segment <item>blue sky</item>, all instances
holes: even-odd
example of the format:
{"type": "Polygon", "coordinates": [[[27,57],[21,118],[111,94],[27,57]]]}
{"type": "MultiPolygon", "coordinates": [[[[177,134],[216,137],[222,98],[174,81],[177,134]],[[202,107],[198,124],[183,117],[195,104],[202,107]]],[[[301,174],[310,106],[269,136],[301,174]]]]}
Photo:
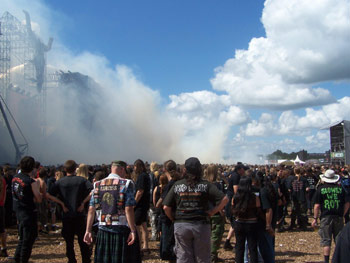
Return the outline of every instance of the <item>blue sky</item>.
{"type": "MultiPolygon", "coordinates": [[[[179,162],[189,155],[198,156],[207,162],[216,161],[233,162],[239,160],[255,163],[257,154],[267,154],[279,149],[288,152],[305,149],[311,152],[323,152],[329,149],[329,131],[319,129],[341,120],[350,118],[349,80],[350,76],[350,31],[349,0],[304,1],[276,0],[258,1],[254,0],[216,1],[101,1],[55,1],[33,0],[30,4],[24,0],[6,1],[0,9],[1,13],[6,10],[23,20],[22,8],[28,10],[32,18],[32,25],[45,43],[50,35],[55,38],[53,48],[47,55],[48,64],[58,69],[77,71],[90,76],[101,85],[107,111],[100,111],[105,116],[111,105],[107,103],[111,98],[119,102],[113,116],[124,124],[128,131],[133,131],[133,139],[127,133],[120,141],[127,141],[130,149],[125,158],[135,158],[134,150],[146,143],[141,155],[146,159],[178,158],[179,162]],[[149,148],[159,149],[160,154],[149,154],[149,148]],[[127,112],[127,117],[121,116],[121,112],[127,112]]],[[[106,142],[100,137],[100,145],[106,142]]]]}
{"type": "Polygon", "coordinates": [[[48,5],[69,18],[70,24],[61,29],[60,34],[64,43],[77,52],[85,50],[102,54],[108,58],[112,64],[125,64],[132,67],[145,84],[160,91],[163,96],[184,92],[211,88],[209,79],[214,76],[213,69],[224,63],[226,59],[234,54],[235,49],[247,48],[249,42],[252,37],[263,36],[264,32],[260,19],[263,1],[160,1],[105,1],[100,6],[94,1],[48,1],[48,5]]]}

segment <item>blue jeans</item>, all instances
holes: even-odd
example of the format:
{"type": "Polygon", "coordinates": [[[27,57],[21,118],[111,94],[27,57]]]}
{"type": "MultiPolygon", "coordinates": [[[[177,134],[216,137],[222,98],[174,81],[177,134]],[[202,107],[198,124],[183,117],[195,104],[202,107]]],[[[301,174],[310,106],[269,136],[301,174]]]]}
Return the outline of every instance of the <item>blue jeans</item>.
{"type": "Polygon", "coordinates": [[[175,240],[174,233],[174,224],[171,222],[162,222],[161,230],[160,245],[160,256],[162,260],[176,260],[176,256],[174,253],[175,240]]]}
{"type": "Polygon", "coordinates": [[[17,246],[14,257],[16,262],[19,262],[24,263],[28,262],[31,255],[33,245],[37,237],[38,232],[37,223],[37,214],[35,213],[29,214],[25,213],[21,213],[21,211],[17,212],[17,216],[19,223],[18,227],[19,237],[18,245],[17,246]]]}
{"type": "Polygon", "coordinates": [[[258,232],[258,244],[261,255],[264,261],[264,263],[274,263],[275,261],[275,237],[274,237],[269,234],[264,230],[260,229],[258,232]]]}
{"type": "MultiPolygon", "coordinates": [[[[248,243],[246,240],[245,246],[244,261],[244,263],[248,263],[250,262],[250,258],[248,254],[248,243]]],[[[259,247],[258,248],[258,262],[260,263],[264,263],[264,262],[261,255],[259,247]]]]}

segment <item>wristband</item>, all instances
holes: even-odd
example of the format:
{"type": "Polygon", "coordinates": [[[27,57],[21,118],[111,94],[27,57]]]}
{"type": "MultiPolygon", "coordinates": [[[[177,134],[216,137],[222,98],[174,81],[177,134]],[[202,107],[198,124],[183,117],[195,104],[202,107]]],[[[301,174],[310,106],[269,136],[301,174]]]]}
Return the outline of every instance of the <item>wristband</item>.
{"type": "Polygon", "coordinates": [[[319,218],[315,217],[314,216],[314,220],[317,220],[319,218]]]}

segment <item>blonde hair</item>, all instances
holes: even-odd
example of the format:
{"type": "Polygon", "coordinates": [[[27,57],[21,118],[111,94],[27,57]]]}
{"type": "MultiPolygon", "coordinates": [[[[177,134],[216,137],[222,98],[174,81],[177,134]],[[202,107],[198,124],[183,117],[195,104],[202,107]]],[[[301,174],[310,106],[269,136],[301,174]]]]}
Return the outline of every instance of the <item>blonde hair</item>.
{"type": "Polygon", "coordinates": [[[57,181],[62,178],[64,177],[64,175],[62,171],[56,171],[55,173],[55,177],[56,181],[57,181]]]}
{"type": "Polygon", "coordinates": [[[150,165],[150,171],[154,173],[154,172],[158,170],[159,168],[158,164],[156,162],[152,162],[150,165]]]}
{"type": "Polygon", "coordinates": [[[206,179],[210,182],[216,182],[217,180],[218,170],[218,166],[213,164],[212,164],[208,166],[206,170],[206,179]]]}
{"type": "Polygon", "coordinates": [[[80,164],[77,170],[77,176],[84,177],[82,178],[88,179],[88,166],[82,163],[83,164],[80,164]]]}

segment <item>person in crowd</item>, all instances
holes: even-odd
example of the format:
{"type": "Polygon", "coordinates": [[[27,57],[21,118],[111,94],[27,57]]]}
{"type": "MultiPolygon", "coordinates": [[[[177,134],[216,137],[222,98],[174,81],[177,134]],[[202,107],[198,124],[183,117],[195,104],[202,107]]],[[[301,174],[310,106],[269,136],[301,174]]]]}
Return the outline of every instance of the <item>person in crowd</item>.
{"type": "Polygon", "coordinates": [[[174,222],[174,232],[176,244],[175,251],[178,263],[187,262],[210,262],[210,236],[211,234],[209,217],[222,210],[228,201],[228,197],[218,190],[216,186],[202,179],[202,169],[200,161],[196,157],[191,157],[185,161],[184,179],[177,181],[172,187],[163,201],[164,210],[169,219],[174,222]],[[218,205],[209,210],[210,203],[214,202],[218,205]],[[174,215],[173,208],[177,208],[174,215]]]}
{"type": "Polygon", "coordinates": [[[156,162],[152,162],[150,166],[150,171],[149,175],[150,179],[150,194],[151,198],[150,199],[150,208],[148,213],[150,225],[151,225],[151,236],[150,240],[153,241],[159,240],[159,238],[157,235],[157,220],[156,222],[157,217],[156,208],[153,204],[153,200],[152,200],[154,189],[157,187],[158,183],[158,165],[156,162]]]}
{"type": "Polygon", "coordinates": [[[229,201],[226,208],[226,213],[228,214],[229,220],[231,224],[228,235],[227,236],[224,245],[224,249],[227,250],[232,250],[233,248],[231,244],[230,243],[231,238],[234,236],[234,219],[231,213],[231,207],[232,199],[234,195],[237,191],[240,178],[245,174],[245,171],[249,168],[245,166],[240,162],[238,162],[228,180],[229,185],[228,186],[227,193],[226,193],[229,199],[229,201]]]}
{"type": "Polygon", "coordinates": [[[323,183],[318,188],[315,195],[314,215],[314,219],[312,223],[312,227],[316,227],[318,217],[320,217],[320,225],[319,234],[321,238],[321,245],[323,248],[324,262],[327,263],[329,262],[331,243],[333,237],[334,241],[338,234],[343,228],[343,217],[349,208],[349,202],[343,189],[338,183],[340,176],[335,174],[334,170],[328,169],[325,173],[320,175],[320,179],[323,183]]]}
{"type": "Polygon", "coordinates": [[[258,171],[256,174],[259,180],[260,189],[259,193],[261,208],[263,213],[263,217],[259,218],[258,227],[258,244],[259,250],[263,259],[265,263],[275,263],[275,230],[277,218],[277,205],[278,195],[268,176],[264,176],[262,172],[258,171]]]}
{"type": "MultiPolygon", "coordinates": [[[[224,211],[220,211],[214,215],[210,218],[211,230],[211,261],[212,263],[219,262],[223,262],[223,260],[218,257],[218,250],[220,247],[221,241],[224,233],[225,221],[225,216],[223,212],[224,211]]],[[[218,167],[219,166],[211,164],[213,165],[209,165],[205,171],[205,179],[206,179],[213,184],[222,192],[223,192],[223,186],[218,180],[218,167]]],[[[217,204],[213,203],[212,205],[214,206],[217,204]]]]}
{"type": "Polygon", "coordinates": [[[283,215],[282,219],[280,219],[278,226],[278,231],[282,232],[285,231],[284,225],[288,225],[287,224],[285,220],[286,216],[288,216],[288,207],[290,206],[291,200],[291,196],[289,190],[291,183],[291,179],[293,179],[295,175],[291,175],[291,170],[282,166],[281,169],[282,169],[280,173],[278,173],[279,179],[279,183],[282,194],[285,201],[285,203],[283,207],[283,215]]]}
{"type": "Polygon", "coordinates": [[[244,261],[245,243],[247,240],[250,257],[250,263],[258,263],[258,252],[257,248],[258,232],[258,218],[260,206],[260,200],[258,196],[253,193],[252,188],[252,181],[250,177],[245,177],[241,178],[237,192],[234,196],[232,203],[233,214],[235,218],[235,223],[234,225],[236,237],[236,241],[235,254],[237,263],[243,263],[244,261]]]}
{"type": "Polygon", "coordinates": [[[157,208],[161,209],[160,222],[161,235],[160,238],[160,256],[162,260],[167,260],[170,262],[176,262],[176,256],[174,252],[175,242],[174,229],[174,225],[172,221],[167,217],[163,209],[163,201],[171,188],[176,181],[180,179],[180,175],[177,170],[177,164],[172,160],[167,160],[163,166],[164,172],[162,176],[167,177],[161,180],[168,181],[167,185],[164,185],[164,189],[158,187],[158,191],[162,190],[160,197],[157,202],[156,205],[157,208]]]}
{"type": "Polygon", "coordinates": [[[292,205],[291,222],[290,226],[288,230],[293,230],[296,225],[296,218],[300,229],[303,230],[307,230],[307,225],[308,221],[307,214],[307,202],[306,195],[309,190],[309,184],[306,178],[302,175],[302,171],[300,167],[296,167],[294,170],[295,177],[291,180],[291,184],[289,190],[291,194],[292,200],[292,205]]]}
{"type": "Polygon", "coordinates": [[[318,182],[318,180],[317,178],[310,167],[309,166],[306,170],[306,176],[305,176],[308,182],[309,186],[309,190],[307,193],[307,209],[309,210],[309,214],[312,215],[313,213],[313,203],[314,195],[316,191],[316,186],[318,182]]]}
{"type": "Polygon", "coordinates": [[[84,178],[88,180],[89,178],[89,173],[88,166],[86,164],[82,163],[80,164],[79,165],[79,166],[77,170],[76,175],[84,178]]]}
{"type": "Polygon", "coordinates": [[[350,244],[350,223],[347,223],[340,233],[338,234],[337,239],[337,240],[332,259],[332,263],[341,263],[348,262],[350,258],[350,248],[349,250],[350,244]]]}
{"type": "Polygon", "coordinates": [[[3,175],[6,182],[6,198],[4,206],[5,212],[5,226],[8,227],[14,225],[14,222],[13,217],[14,219],[13,210],[13,205],[12,188],[12,184],[13,174],[12,176],[13,171],[8,164],[3,167],[3,175]]]}
{"type": "Polygon", "coordinates": [[[167,174],[161,174],[163,175],[159,176],[159,185],[154,189],[152,197],[153,203],[154,208],[155,206],[155,216],[156,214],[155,222],[157,229],[156,236],[157,234],[157,240],[161,241],[160,240],[161,226],[160,217],[162,208],[158,207],[157,208],[157,204],[165,188],[169,181],[166,175],[167,174]]]}
{"type": "Polygon", "coordinates": [[[135,210],[135,222],[137,227],[138,233],[142,240],[142,248],[141,250],[142,254],[150,254],[149,245],[148,231],[147,226],[147,216],[150,205],[150,201],[151,197],[150,192],[150,178],[147,173],[145,163],[139,159],[134,162],[134,167],[133,176],[134,178],[136,191],[135,196],[136,203],[135,210]]]}
{"type": "Polygon", "coordinates": [[[45,182],[45,178],[47,177],[47,172],[46,168],[43,167],[39,168],[38,173],[39,176],[37,180],[39,183],[39,190],[42,197],[42,202],[37,204],[38,212],[38,229],[39,233],[43,233],[47,234],[49,230],[50,229],[45,226],[47,226],[48,218],[47,219],[48,211],[47,198],[46,194],[47,190],[47,186],[45,182]]]}
{"type": "Polygon", "coordinates": [[[57,181],[64,177],[64,173],[61,171],[56,171],[55,174],[55,178],[56,180],[54,181],[57,181]]]}
{"type": "Polygon", "coordinates": [[[92,230],[92,226],[96,211],[99,211],[98,215],[99,229],[97,236],[94,261],[96,263],[103,263],[107,262],[114,263],[127,263],[132,262],[137,263],[141,262],[139,243],[136,228],[134,214],[134,207],[136,204],[134,197],[134,185],[131,180],[125,179],[126,175],[126,163],[122,161],[113,161],[111,165],[111,174],[107,177],[94,183],[93,195],[90,201],[90,203],[84,240],[89,245],[93,243],[92,230]]]}
{"type": "Polygon", "coordinates": [[[94,176],[93,179],[93,183],[94,183],[103,179],[107,176],[104,172],[105,171],[97,171],[94,176]]]}
{"type": "Polygon", "coordinates": [[[6,181],[2,175],[1,173],[0,175],[0,230],[1,246],[0,257],[8,257],[7,248],[7,234],[5,228],[5,211],[4,207],[6,199],[6,190],[7,188],[6,181]]]}
{"type": "Polygon", "coordinates": [[[17,247],[14,255],[14,259],[16,262],[27,263],[31,255],[33,245],[38,234],[37,221],[37,210],[34,201],[40,203],[42,200],[39,189],[39,183],[34,180],[31,175],[34,169],[35,161],[33,157],[29,156],[25,156],[20,161],[19,165],[21,172],[14,176],[12,183],[13,198],[15,211],[17,216],[19,237],[17,247]]]}
{"type": "MultiPolygon", "coordinates": [[[[347,170],[343,170],[341,173],[341,176],[340,183],[345,193],[346,197],[350,199],[350,176],[347,170]]],[[[350,210],[348,210],[345,215],[344,217],[345,219],[345,223],[348,223],[349,221],[349,214],[350,210]]]]}
{"type": "Polygon", "coordinates": [[[278,201],[277,199],[276,221],[277,219],[276,227],[278,228],[278,232],[283,232],[283,208],[285,204],[285,200],[281,190],[281,188],[278,182],[278,180],[277,171],[274,169],[276,168],[271,168],[269,172],[269,178],[277,194],[278,201]]]}
{"type": "Polygon", "coordinates": [[[65,205],[68,209],[68,211],[63,211],[62,218],[62,236],[65,240],[66,244],[66,254],[69,263],[77,263],[74,250],[74,236],[77,235],[83,263],[87,263],[91,262],[91,251],[88,245],[83,240],[86,227],[86,216],[84,212],[84,203],[89,201],[89,195],[93,188],[91,183],[86,178],[75,175],[77,165],[74,160],[67,160],[64,165],[65,170],[67,175],[56,182],[50,192],[50,195],[58,197],[65,205]]]}
{"type": "MultiPolygon", "coordinates": [[[[56,224],[56,204],[54,201],[48,200],[48,206],[49,216],[51,223],[49,226],[49,230],[54,231],[55,231],[57,227],[56,224]]],[[[56,171],[55,167],[51,167],[49,174],[49,175],[46,182],[47,186],[47,192],[49,193],[56,181],[55,175],[56,171]]]]}

